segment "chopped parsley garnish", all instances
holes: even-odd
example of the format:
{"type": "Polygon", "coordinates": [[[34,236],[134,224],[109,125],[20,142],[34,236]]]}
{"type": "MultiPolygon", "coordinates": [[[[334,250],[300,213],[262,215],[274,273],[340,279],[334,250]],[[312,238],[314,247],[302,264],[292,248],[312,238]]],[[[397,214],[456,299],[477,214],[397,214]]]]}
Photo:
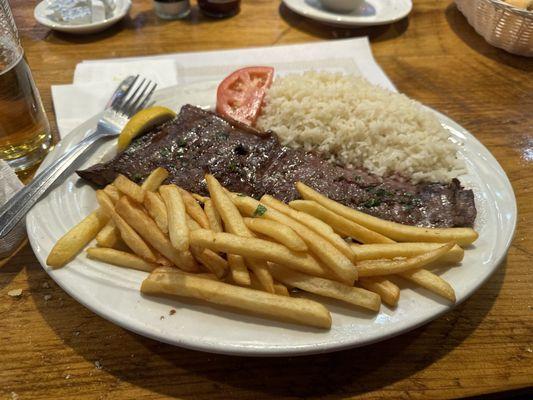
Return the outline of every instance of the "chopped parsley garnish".
{"type": "Polygon", "coordinates": [[[178,142],[178,146],[181,147],[185,147],[187,144],[186,140],[182,138],[180,138],[178,142]]]}
{"type": "Polygon", "coordinates": [[[236,172],[237,170],[237,165],[235,163],[231,162],[228,166],[228,170],[231,172],[236,172]]]}
{"type": "Polygon", "coordinates": [[[367,190],[367,191],[381,198],[387,196],[392,196],[393,194],[393,193],[385,189],[376,187],[372,187],[367,190]]]}
{"type": "Polygon", "coordinates": [[[392,194],[392,193],[382,188],[380,188],[375,191],[377,192],[375,192],[378,197],[391,196],[392,194]]]}
{"type": "Polygon", "coordinates": [[[143,180],[143,176],[140,174],[137,173],[132,176],[132,180],[136,182],[137,183],[141,182],[143,180]]]}
{"type": "Polygon", "coordinates": [[[267,210],[268,209],[264,206],[260,204],[259,204],[254,212],[253,216],[263,216],[267,210]]]}
{"type": "Polygon", "coordinates": [[[382,202],[378,199],[374,198],[367,200],[363,205],[367,208],[375,207],[380,205],[381,203],[382,202]]]}
{"type": "Polygon", "coordinates": [[[163,157],[168,157],[170,154],[170,150],[167,148],[163,148],[159,150],[159,154],[163,157]]]}

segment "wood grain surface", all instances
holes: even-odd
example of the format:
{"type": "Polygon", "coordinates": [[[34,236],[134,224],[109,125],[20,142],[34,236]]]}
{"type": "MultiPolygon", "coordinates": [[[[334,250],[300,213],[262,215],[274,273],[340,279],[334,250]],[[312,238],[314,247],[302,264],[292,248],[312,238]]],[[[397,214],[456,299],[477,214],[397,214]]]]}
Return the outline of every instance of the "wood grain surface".
{"type": "Polygon", "coordinates": [[[498,271],[467,301],[438,320],[396,338],[363,348],[316,356],[270,359],[221,356],[180,349],[138,336],[101,319],[65,294],[42,270],[28,244],[0,269],[0,399],[157,399],[164,398],[207,399],[328,398],[452,398],[499,392],[494,398],[532,396],[533,374],[533,159],[533,60],[514,56],[487,45],[449,0],[416,0],[410,17],[388,26],[365,29],[343,29],[327,27],[295,15],[275,0],[244,0],[240,15],[224,21],[207,20],[195,11],[189,20],[168,22],[156,19],[150,0],[135,0],[130,17],[102,34],[81,37],[51,32],[33,20],[34,1],[11,0],[26,52],[50,120],[54,121],[49,85],[71,83],[75,65],[85,59],[91,59],[306,42],[369,35],[378,62],[401,91],[446,114],[468,129],[492,151],[510,178],[518,200],[519,220],[513,245],[498,271]],[[22,297],[12,299],[7,292],[21,287],[22,297]]]}

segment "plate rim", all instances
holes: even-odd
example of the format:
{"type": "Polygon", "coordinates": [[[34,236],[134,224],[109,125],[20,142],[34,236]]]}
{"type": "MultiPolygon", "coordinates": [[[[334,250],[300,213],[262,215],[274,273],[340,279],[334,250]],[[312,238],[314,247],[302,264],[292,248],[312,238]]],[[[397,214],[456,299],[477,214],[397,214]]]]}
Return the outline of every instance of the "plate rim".
{"type": "MultiPolygon", "coordinates": [[[[364,346],[391,338],[413,330],[431,321],[452,310],[476,292],[500,267],[503,260],[506,256],[515,234],[517,222],[517,205],[514,190],[507,174],[493,154],[471,133],[452,119],[428,106],[424,106],[436,114],[440,122],[448,126],[456,126],[469,135],[468,140],[472,140],[479,147],[490,157],[490,162],[495,168],[500,170],[503,182],[509,190],[508,194],[512,199],[511,221],[510,234],[506,241],[502,251],[494,261],[494,266],[490,272],[475,284],[471,290],[454,304],[445,306],[440,310],[430,315],[393,328],[389,332],[377,334],[373,337],[358,341],[342,341],[318,342],[311,344],[290,346],[255,345],[232,343],[217,347],[213,341],[199,340],[188,338],[169,338],[162,334],[158,334],[145,330],[125,319],[121,319],[111,311],[99,309],[82,296],[78,296],[60,279],[56,275],[49,273],[54,270],[47,266],[45,256],[38,251],[39,243],[31,228],[32,222],[32,212],[26,218],[28,237],[32,248],[40,264],[50,277],[68,294],[78,302],[99,316],[123,328],[138,334],[155,340],[189,349],[221,354],[244,356],[299,356],[337,351],[364,346]]],[[[85,126],[95,123],[100,115],[95,115],[63,138],[48,155],[37,171],[40,172],[45,166],[62,153],[63,146],[67,146],[83,133],[85,126]]],[[[199,84],[178,85],[160,90],[158,94],[169,92],[179,87],[181,91],[188,87],[193,87],[199,84]]],[[[201,86],[209,82],[201,82],[201,86]]]]}

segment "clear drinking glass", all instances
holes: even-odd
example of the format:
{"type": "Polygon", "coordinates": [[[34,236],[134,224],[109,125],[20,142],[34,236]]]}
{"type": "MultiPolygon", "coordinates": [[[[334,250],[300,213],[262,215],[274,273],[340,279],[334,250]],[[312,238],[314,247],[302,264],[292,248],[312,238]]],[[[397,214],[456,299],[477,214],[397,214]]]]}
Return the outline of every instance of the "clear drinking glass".
{"type": "Polygon", "coordinates": [[[17,171],[22,171],[38,163],[49,150],[51,141],[50,126],[43,108],[42,102],[34,82],[19,39],[17,29],[7,0],[0,0],[0,159],[4,160],[17,171]]]}

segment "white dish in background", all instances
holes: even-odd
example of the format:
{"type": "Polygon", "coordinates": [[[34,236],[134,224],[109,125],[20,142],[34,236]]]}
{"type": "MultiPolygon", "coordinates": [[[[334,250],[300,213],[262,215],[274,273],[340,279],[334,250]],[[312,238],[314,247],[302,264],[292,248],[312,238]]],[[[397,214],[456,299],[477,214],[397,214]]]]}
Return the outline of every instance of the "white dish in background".
{"type": "Polygon", "coordinates": [[[412,0],[371,0],[361,1],[361,4],[353,11],[346,13],[333,12],[324,7],[320,0],[283,0],[283,3],[294,12],[309,18],[328,24],[356,27],[357,26],[368,26],[388,24],[400,20],[409,14],[412,8],[412,0]]]}
{"type": "Polygon", "coordinates": [[[319,0],[322,6],[328,10],[335,12],[344,13],[348,13],[352,12],[362,4],[366,1],[364,0],[319,0]]]}
{"type": "Polygon", "coordinates": [[[75,34],[87,34],[100,32],[115,24],[127,15],[131,7],[131,0],[122,0],[117,2],[117,6],[111,17],[97,22],[84,24],[74,25],[58,22],[53,20],[48,17],[49,12],[48,7],[54,0],[43,0],[34,8],[34,17],[39,23],[53,30],[75,34]]]}
{"type": "MultiPolygon", "coordinates": [[[[83,253],[62,269],[54,270],[46,266],[45,261],[54,243],[68,230],[97,207],[94,190],[73,173],[38,203],[29,213],[26,221],[29,238],[33,249],[44,269],[64,290],[81,303],[99,315],[131,331],[167,343],[193,349],[218,353],[253,356],[298,355],[327,352],[365,345],[404,333],[432,320],[454,307],[421,288],[403,284],[400,302],[395,310],[382,305],[380,312],[375,314],[320,298],[332,313],[333,323],[330,332],[274,321],[213,307],[205,303],[179,299],[173,300],[141,296],[139,287],[146,273],[116,267],[89,259],[83,253]],[[171,309],[178,310],[173,316],[168,316],[171,309]]],[[[458,145],[459,155],[465,159],[469,173],[460,179],[464,185],[474,189],[478,215],[475,228],[480,235],[474,246],[466,252],[462,266],[449,268],[442,275],[455,288],[458,304],[464,301],[495,271],[505,255],[513,237],[516,221],[516,203],[512,187],[502,168],[486,148],[462,127],[440,113],[435,113],[458,145]]],[[[155,102],[177,110],[186,103],[209,107],[214,105],[217,82],[206,83],[165,89],[156,93],[155,102]]],[[[96,125],[97,115],[65,137],[46,158],[39,170],[44,168],[85,135],[88,130],[96,125]]],[[[108,159],[115,153],[115,139],[97,145],[90,151],[80,168],[108,159]]]]}

